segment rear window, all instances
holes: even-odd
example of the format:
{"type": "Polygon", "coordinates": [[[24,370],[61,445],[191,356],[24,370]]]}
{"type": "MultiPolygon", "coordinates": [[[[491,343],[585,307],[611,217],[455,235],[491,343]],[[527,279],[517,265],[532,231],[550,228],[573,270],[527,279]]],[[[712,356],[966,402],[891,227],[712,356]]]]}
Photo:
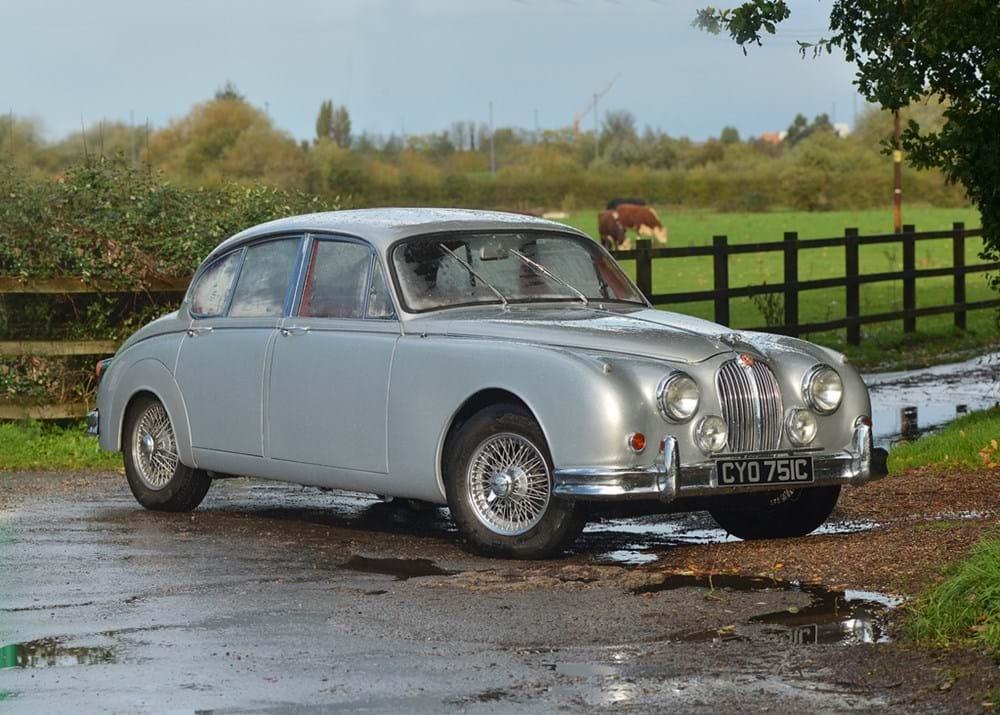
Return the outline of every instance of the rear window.
{"type": "Polygon", "coordinates": [[[243,251],[235,251],[217,260],[203,272],[191,294],[191,312],[200,317],[212,317],[221,315],[225,310],[226,303],[239,263],[243,251]]]}

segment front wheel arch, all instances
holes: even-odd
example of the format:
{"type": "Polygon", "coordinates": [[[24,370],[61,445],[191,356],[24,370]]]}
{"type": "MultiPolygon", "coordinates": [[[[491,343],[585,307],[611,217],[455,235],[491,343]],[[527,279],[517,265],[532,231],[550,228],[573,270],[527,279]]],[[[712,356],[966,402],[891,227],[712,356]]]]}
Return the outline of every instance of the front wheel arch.
{"type": "Polygon", "coordinates": [[[487,407],[503,404],[512,404],[520,407],[529,413],[541,430],[545,438],[546,444],[550,444],[545,428],[536,414],[524,400],[506,388],[482,388],[469,396],[453,414],[440,439],[436,461],[436,477],[440,492],[443,497],[446,493],[444,482],[444,466],[450,442],[470,418],[487,407]]]}

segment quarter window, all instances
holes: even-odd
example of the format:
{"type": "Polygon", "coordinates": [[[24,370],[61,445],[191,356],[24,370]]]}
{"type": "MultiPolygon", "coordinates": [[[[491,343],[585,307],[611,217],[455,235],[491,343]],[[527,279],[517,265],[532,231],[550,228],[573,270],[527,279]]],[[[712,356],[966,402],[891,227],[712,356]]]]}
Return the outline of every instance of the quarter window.
{"type": "Polygon", "coordinates": [[[364,318],[366,291],[372,254],[367,246],[355,243],[332,241],[316,241],[306,275],[299,313],[303,317],[332,318],[364,318]]]}
{"type": "Polygon", "coordinates": [[[238,268],[241,251],[235,251],[217,260],[204,271],[198,281],[192,293],[191,304],[191,312],[199,317],[212,317],[221,315],[225,310],[226,301],[238,268]]]}
{"type": "Polygon", "coordinates": [[[281,239],[258,244],[249,247],[237,283],[229,313],[230,317],[260,317],[281,316],[290,277],[298,253],[299,239],[281,239]]]}
{"type": "Polygon", "coordinates": [[[383,271],[381,265],[376,261],[374,268],[371,288],[369,292],[367,311],[367,317],[373,319],[388,319],[394,317],[394,309],[386,287],[383,271]]]}

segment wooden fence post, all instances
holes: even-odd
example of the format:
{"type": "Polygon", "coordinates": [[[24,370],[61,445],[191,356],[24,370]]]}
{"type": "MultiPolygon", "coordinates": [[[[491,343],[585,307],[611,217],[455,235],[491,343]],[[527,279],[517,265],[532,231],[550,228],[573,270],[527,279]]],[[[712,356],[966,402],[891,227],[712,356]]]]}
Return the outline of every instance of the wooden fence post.
{"type": "Polygon", "coordinates": [[[715,293],[714,306],[715,322],[726,326],[730,325],[729,301],[728,240],[725,235],[713,236],[714,289],[715,293]]]}
{"type": "MultiPolygon", "coordinates": [[[[952,241],[953,251],[953,267],[957,270],[954,274],[953,300],[954,304],[964,304],[966,300],[966,276],[964,271],[965,263],[965,234],[963,222],[954,222],[953,227],[953,237],[952,241]]],[[[954,312],[954,325],[963,330],[967,328],[967,310],[961,309],[954,312]]]]}
{"type": "Polygon", "coordinates": [[[860,324],[857,320],[860,316],[860,286],[858,282],[859,270],[859,232],[857,228],[846,228],[845,233],[845,308],[847,323],[847,342],[852,345],[860,344],[861,337],[860,324]]]}
{"type": "Polygon", "coordinates": [[[647,299],[651,301],[652,291],[652,260],[650,255],[651,245],[651,239],[638,239],[636,242],[636,283],[641,292],[647,299]]]}
{"type": "Polygon", "coordinates": [[[907,311],[912,311],[916,310],[915,261],[915,225],[904,225],[902,238],[903,250],[903,308],[904,312],[903,327],[905,333],[916,331],[916,316],[912,314],[906,314],[907,311]]]}
{"type": "Polygon", "coordinates": [[[798,232],[784,232],[784,321],[787,334],[798,336],[799,313],[798,294],[798,232]]]}

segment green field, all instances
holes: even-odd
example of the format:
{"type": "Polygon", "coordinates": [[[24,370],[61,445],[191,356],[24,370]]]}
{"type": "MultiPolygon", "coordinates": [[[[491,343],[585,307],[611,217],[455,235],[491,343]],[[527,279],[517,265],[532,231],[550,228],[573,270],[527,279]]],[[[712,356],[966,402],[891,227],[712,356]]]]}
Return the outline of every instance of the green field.
{"type": "MultiPolygon", "coordinates": [[[[732,244],[780,241],[786,231],[796,231],[801,239],[843,236],[845,228],[857,228],[863,235],[892,232],[891,212],[873,210],[824,212],[718,213],[707,211],[672,212],[663,208],[657,211],[669,233],[669,246],[710,246],[713,235],[726,235],[732,244]]],[[[904,337],[900,321],[862,327],[862,346],[847,348],[842,331],[804,336],[847,352],[864,365],[884,363],[887,352],[892,364],[931,362],[943,352],[959,354],[999,342],[996,311],[982,310],[969,313],[967,333],[952,330],[953,316],[947,315],[918,318],[918,332],[904,337]]],[[[661,293],[713,289],[712,257],[655,259],[653,263],[653,293],[661,293]]],[[[783,254],[779,252],[734,255],[730,257],[730,282],[732,286],[783,282],[783,254]]],[[[979,228],[979,215],[974,209],[906,208],[903,220],[916,226],[918,231],[950,229],[955,221],[964,222],[967,228],[979,228]]],[[[844,288],[803,291],[799,297],[801,322],[819,322],[844,317],[844,288]]],[[[825,248],[799,252],[799,280],[844,276],[844,248],[825,248]]],[[[902,281],[861,286],[861,314],[881,313],[902,309],[902,281]]],[[[860,269],[862,274],[902,270],[901,245],[883,244],[860,247],[860,269]]],[[[936,277],[917,280],[917,307],[952,303],[953,278],[936,277]]],[[[952,245],[950,239],[917,242],[917,269],[952,266],[952,245]]],[[[750,298],[735,298],[730,302],[731,322],[737,328],[759,327],[767,323],[761,309],[750,298]]],[[[998,297],[987,284],[983,273],[967,275],[967,300],[974,301],[998,297]]],[[[710,319],[714,318],[712,302],[704,302],[657,306],[710,319]]],[[[565,222],[596,236],[596,210],[573,213],[565,222]]],[[[980,263],[981,239],[966,239],[966,264],[980,263]]],[[[634,275],[634,261],[622,261],[627,271],[634,275]]]]}

